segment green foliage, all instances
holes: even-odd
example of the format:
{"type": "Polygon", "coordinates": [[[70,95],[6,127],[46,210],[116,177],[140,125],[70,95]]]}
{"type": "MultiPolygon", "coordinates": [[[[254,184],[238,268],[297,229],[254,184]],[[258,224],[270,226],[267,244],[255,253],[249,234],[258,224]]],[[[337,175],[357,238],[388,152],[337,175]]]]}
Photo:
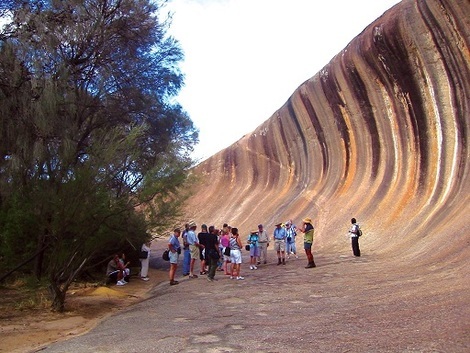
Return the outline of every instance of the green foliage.
{"type": "Polygon", "coordinates": [[[38,231],[37,226],[38,220],[33,211],[31,203],[21,197],[19,193],[12,194],[12,196],[0,211],[0,257],[4,266],[3,270],[8,269],[8,264],[15,264],[25,260],[27,255],[34,252],[36,248],[36,235],[38,231]]]}
{"type": "Polygon", "coordinates": [[[199,136],[188,116],[173,99],[183,84],[183,77],[177,65],[184,56],[177,42],[166,36],[167,23],[156,16],[160,2],[147,0],[112,1],[97,0],[73,1],[30,1],[12,2],[12,21],[0,34],[0,240],[2,247],[0,253],[7,269],[17,264],[19,250],[27,258],[38,252],[34,265],[28,265],[39,277],[45,268],[50,279],[54,308],[62,310],[66,291],[72,280],[91,263],[110,255],[102,252],[118,249],[130,243],[140,244],[148,239],[148,229],[163,229],[174,221],[184,196],[182,191],[187,180],[187,170],[194,164],[189,155],[199,136]]]}

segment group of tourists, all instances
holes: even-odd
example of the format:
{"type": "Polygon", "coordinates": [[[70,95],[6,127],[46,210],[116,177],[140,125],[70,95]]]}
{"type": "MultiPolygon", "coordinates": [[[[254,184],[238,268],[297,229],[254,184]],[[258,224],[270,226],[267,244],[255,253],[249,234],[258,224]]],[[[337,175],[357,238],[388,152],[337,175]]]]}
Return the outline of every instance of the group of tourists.
{"type": "MultiPolygon", "coordinates": [[[[202,224],[200,233],[196,234],[197,226],[193,220],[185,225],[184,231],[176,227],[168,241],[168,257],[170,264],[170,269],[169,273],[170,285],[175,285],[179,283],[175,278],[179,257],[183,251],[183,275],[193,279],[199,277],[195,272],[195,262],[200,261],[200,268],[199,275],[207,275],[207,281],[213,281],[217,271],[222,271],[232,279],[245,280],[241,275],[242,249],[250,252],[250,270],[257,270],[259,265],[268,263],[267,250],[272,239],[261,223],[256,230],[252,230],[244,243],[241,239],[238,228],[224,224],[221,230],[202,224]]],[[[291,255],[298,259],[296,244],[296,238],[299,232],[303,233],[303,245],[307,260],[306,269],[316,267],[312,251],[314,236],[314,227],[311,219],[307,217],[302,220],[302,226],[298,228],[292,221],[276,223],[272,238],[277,258],[277,265],[284,265],[291,255]]],[[[129,263],[125,259],[125,254],[116,255],[108,264],[107,273],[108,277],[118,285],[126,285],[130,277],[129,263]]],[[[360,257],[359,237],[363,234],[355,218],[351,218],[352,225],[349,231],[354,256],[360,257]]],[[[140,279],[147,281],[150,255],[150,243],[142,244],[141,253],[146,254],[140,258],[141,264],[140,279]]]]}
{"type": "MultiPolygon", "coordinates": [[[[250,232],[244,243],[241,238],[238,229],[225,224],[220,230],[212,226],[202,225],[200,232],[196,234],[197,224],[192,221],[185,225],[185,229],[175,229],[168,242],[168,247],[170,255],[170,285],[178,284],[175,275],[178,264],[179,254],[183,253],[183,276],[188,276],[192,279],[199,277],[195,270],[196,261],[200,261],[200,268],[199,275],[207,275],[207,281],[213,281],[217,271],[221,271],[231,279],[240,280],[245,278],[241,276],[242,250],[250,251],[250,270],[257,270],[259,265],[268,263],[267,250],[271,242],[271,238],[262,224],[258,224],[258,229],[250,232]],[[181,236],[182,245],[179,241],[181,236]]],[[[314,227],[311,218],[303,218],[301,227],[296,227],[292,220],[276,223],[272,238],[277,258],[277,265],[284,265],[291,255],[298,259],[296,244],[296,237],[299,232],[303,233],[304,249],[308,262],[305,268],[316,268],[312,251],[314,235],[314,227]]]]}

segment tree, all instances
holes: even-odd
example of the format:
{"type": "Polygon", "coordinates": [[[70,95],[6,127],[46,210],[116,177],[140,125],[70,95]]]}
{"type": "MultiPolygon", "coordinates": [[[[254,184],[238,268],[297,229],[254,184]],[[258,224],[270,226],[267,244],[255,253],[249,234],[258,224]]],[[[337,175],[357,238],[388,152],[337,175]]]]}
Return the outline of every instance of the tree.
{"type": "MultiPolygon", "coordinates": [[[[118,244],[128,237],[139,242],[146,240],[148,227],[163,229],[171,223],[181,202],[181,188],[186,181],[187,170],[194,164],[189,155],[197,139],[197,132],[188,116],[173,99],[183,85],[183,76],[177,66],[184,56],[177,41],[166,35],[169,22],[159,20],[158,11],[163,2],[146,0],[99,0],[39,1],[13,1],[11,23],[3,29],[0,39],[0,228],[2,245],[13,254],[18,246],[17,240],[21,233],[23,244],[32,252],[45,249],[37,259],[35,267],[38,277],[47,270],[55,310],[63,311],[67,288],[95,254],[113,243],[118,244]]],[[[9,257],[7,250],[2,256],[9,257]]]]}

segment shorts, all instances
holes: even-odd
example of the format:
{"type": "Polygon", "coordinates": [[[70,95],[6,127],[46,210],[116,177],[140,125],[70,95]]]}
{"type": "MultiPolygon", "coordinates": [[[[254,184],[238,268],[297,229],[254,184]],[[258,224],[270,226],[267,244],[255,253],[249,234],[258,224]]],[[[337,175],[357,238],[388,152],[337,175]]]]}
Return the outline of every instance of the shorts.
{"type": "Polygon", "coordinates": [[[177,251],[173,252],[170,251],[169,254],[169,260],[170,264],[177,264],[178,262],[179,255],[177,251]]]}
{"type": "Polygon", "coordinates": [[[250,257],[259,257],[260,255],[260,248],[257,246],[251,246],[250,249],[250,257]]]}
{"type": "Polygon", "coordinates": [[[190,255],[191,259],[199,259],[200,255],[199,248],[195,245],[189,245],[190,255]]]}
{"type": "Polygon", "coordinates": [[[230,259],[231,263],[236,264],[241,264],[242,262],[242,255],[240,250],[236,249],[232,249],[231,252],[230,259]]]}
{"type": "Polygon", "coordinates": [[[274,249],[277,253],[279,251],[284,252],[285,250],[285,241],[283,240],[275,240],[274,249]]]}
{"type": "Polygon", "coordinates": [[[304,242],[304,249],[307,250],[311,250],[312,246],[312,243],[304,242]]]}
{"type": "Polygon", "coordinates": [[[199,258],[201,261],[205,260],[205,248],[199,248],[199,258]]]}
{"type": "Polygon", "coordinates": [[[225,248],[226,247],[222,248],[221,252],[223,255],[223,260],[226,262],[230,262],[231,260],[230,255],[226,255],[224,254],[225,248]]]}

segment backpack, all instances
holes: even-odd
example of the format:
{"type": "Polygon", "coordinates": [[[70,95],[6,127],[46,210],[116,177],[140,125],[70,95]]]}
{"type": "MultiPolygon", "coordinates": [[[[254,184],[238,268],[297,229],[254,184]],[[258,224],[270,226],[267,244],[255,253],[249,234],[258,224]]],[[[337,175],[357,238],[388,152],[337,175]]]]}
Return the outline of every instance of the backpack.
{"type": "Polygon", "coordinates": [[[168,261],[170,260],[169,255],[169,251],[168,249],[164,251],[162,255],[163,260],[168,261]]]}
{"type": "Polygon", "coordinates": [[[362,236],[362,234],[363,234],[361,229],[360,228],[358,224],[356,224],[356,233],[358,237],[362,236]]]}

